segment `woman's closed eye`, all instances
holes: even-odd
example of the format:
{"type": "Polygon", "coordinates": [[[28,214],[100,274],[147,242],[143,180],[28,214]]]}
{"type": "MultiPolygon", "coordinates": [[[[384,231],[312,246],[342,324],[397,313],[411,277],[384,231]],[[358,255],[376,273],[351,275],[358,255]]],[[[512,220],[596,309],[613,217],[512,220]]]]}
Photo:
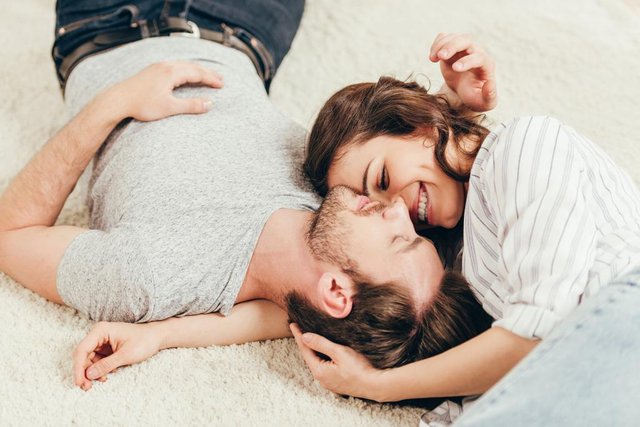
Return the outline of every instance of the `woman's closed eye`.
{"type": "Polygon", "coordinates": [[[389,187],[389,179],[386,167],[384,166],[383,165],[377,185],[378,189],[381,191],[386,191],[389,187]]]}

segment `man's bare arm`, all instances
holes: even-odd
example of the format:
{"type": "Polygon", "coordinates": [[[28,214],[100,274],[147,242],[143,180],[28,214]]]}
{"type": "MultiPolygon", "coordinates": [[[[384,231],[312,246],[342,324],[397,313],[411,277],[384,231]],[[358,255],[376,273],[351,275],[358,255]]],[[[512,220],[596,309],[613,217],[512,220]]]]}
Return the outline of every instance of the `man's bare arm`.
{"type": "Polygon", "coordinates": [[[108,91],[96,98],[46,144],[23,169],[0,197],[0,232],[4,232],[34,226],[53,226],[68,196],[100,146],[117,124],[123,119],[117,95],[108,91]]]}
{"type": "Polygon", "coordinates": [[[67,247],[74,238],[87,230],[77,227],[60,227],[53,226],[68,196],[100,146],[118,123],[129,116],[144,121],[155,120],[175,114],[200,113],[209,110],[205,99],[177,99],[172,93],[174,88],[186,83],[196,83],[221,88],[220,76],[201,66],[187,63],[163,63],[151,66],[129,79],[113,86],[100,94],[91,102],[66,126],[49,141],[43,147],[10,184],[0,198],[0,271],[4,272],[26,287],[55,303],[63,303],[57,291],[56,280],[57,267],[67,247]]]}
{"type": "Polygon", "coordinates": [[[264,300],[256,300],[235,305],[228,317],[217,314],[211,314],[174,318],[146,324],[134,324],[110,322],[101,322],[95,325],[88,335],[80,342],[73,354],[74,383],[85,390],[90,388],[93,380],[104,380],[109,373],[122,366],[135,364],[150,358],[160,350],[175,347],[205,347],[213,345],[227,345],[287,337],[291,335],[288,326],[288,315],[274,303],[264,300]]]}
{"type": "Polygon", "coordinates": [[[175,87],[188,83],[196,83],[221,88],[221,78],[210,70],[194,64],[176,62],[152,65],[135,76],[104,91],[86,106],[71,122],[55,135],[23,169],[0,197],[0,232],[35,226],[53,226],[68,196],[98,149],[118,123],[130,116],[142,121],[152,121],[176,114],[202,113],[208,110],[207,101],[202,99],[179,99],[171,95],[175,87]]]}

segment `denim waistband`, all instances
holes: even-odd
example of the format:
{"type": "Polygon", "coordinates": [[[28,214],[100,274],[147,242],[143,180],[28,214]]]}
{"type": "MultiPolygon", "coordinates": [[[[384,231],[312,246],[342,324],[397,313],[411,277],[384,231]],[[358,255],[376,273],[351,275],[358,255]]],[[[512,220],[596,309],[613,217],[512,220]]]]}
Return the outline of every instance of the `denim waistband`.
{"type": "Polygon", "coordinates": [[[58,0],[56,4],[56,32],[52,54],[57,70],[63,59],[79,46],[93,39],[96,35],[108,31],[137,27],[149,21],[163,17],[176,16],[192,21],[200,27],[220,31],[223,24],[245,29],[261,41],[274,59],[274,73],[289,49],[299,26],[304,7],[304,0],[70,0],[58,0]]]}

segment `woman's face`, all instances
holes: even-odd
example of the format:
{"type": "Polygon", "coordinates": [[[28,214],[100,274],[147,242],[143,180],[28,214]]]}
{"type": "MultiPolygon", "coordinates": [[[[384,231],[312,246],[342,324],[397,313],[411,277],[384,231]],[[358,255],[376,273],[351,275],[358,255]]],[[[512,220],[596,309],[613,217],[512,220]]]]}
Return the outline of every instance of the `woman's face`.
{"type": "Polygon", "coordinates": [[[338,152],[337,160],[329,169],[328,184],[330,188],[339,185],[345,185],[375,200],[390,204],[401,197],[409,209],[410,217],[417,230],[438,226],[452,229],[459,221],[463,213],[465,198],[465,189],[464,184],[446,175],[435,158],[433,142],[421,136],[398,137],[394,136],[379,136],[362,143],[352,144],[338,152]]]}

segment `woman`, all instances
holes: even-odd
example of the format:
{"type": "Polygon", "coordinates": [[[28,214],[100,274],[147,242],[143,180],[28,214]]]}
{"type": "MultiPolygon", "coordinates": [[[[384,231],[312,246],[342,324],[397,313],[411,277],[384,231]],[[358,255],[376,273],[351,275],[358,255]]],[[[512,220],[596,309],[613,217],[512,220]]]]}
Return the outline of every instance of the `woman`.
{"type": "MultiPolygon", "coordinates": [[[[385,203],[401,197],[409,208],[416,229],[429,233],[431,227],[453,228],[464,218],[464,242],[463,271],[487,311],[497,319],[492,328],[473,339],[438,356],[391,370],[377,372],[355,353],[313,334],[302,336],[295,326],[291,328],[314,375],[331,391],[382,401],[426,397],[470,395],[485,392],[564,320],[584,299],[590,298],[615,281],[637,282],[637,275],[624,276],[640,264],[640,193],[631,180],[595,145],[559,121],[546,117],[525,117],[507,122],[492,132],[439,96],[434,96],[415,83],[382,78],[376,83],[353,85],[339,91],[323,107],[311,133],[305,170],[320,192],[336,185],[347,185],[385,203]],[[318,358],[311,348],[334,359],[328,362],[318,358]]],[[[441,62],[443,74],[461,72],[458,78],[475,79],[476,94],[496,93],[492,74],[468,71],[484,63],[485,54],[464,35],[439,35],[432,46],[430,59],[441,62]]]]}

